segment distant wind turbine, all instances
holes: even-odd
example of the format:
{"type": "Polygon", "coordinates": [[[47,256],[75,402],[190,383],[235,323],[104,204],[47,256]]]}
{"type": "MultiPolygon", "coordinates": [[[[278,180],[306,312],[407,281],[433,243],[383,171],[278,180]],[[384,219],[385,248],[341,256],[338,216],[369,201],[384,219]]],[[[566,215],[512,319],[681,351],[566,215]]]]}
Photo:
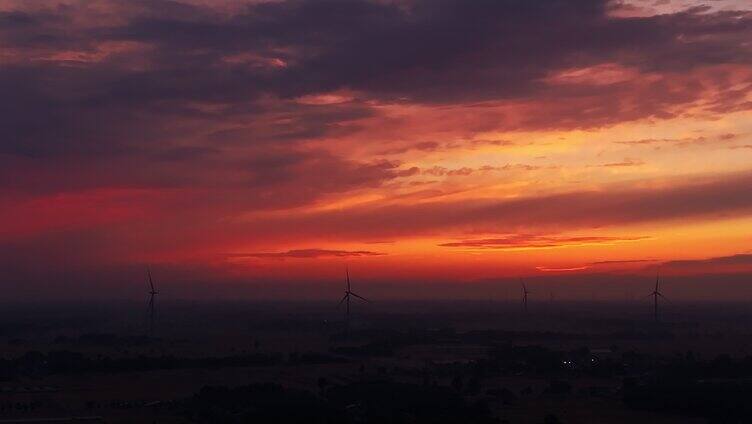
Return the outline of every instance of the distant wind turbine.
{"type": "Polygon", "coordinates": [[[527,289],[525,284],[523,280],[521,278],[520,281],[522,288],[522,298],[524,310],[526,313],[528,309],[528,296],[530,293],[527,289]]]}
{"type": "Polygon", "coordinates": [[[150,271],[150,270],[147,266],[147,273],[150,286],[149,297],[148,307],[149,317],[149,335],[153,337],[154,329],[155,296],[160,293],[156,290],[150,271]]]}
{"type": "Polygon", "coordinates": [[[367,303],[370,303],[370,301],[359,295],[355,293],[351,290],[351,285],[349,275],[349,270],[346,266],[346,287],[344,293],[344,295],[338,305],[340,307],[344,301],[346,304],[346,321],[349,326],[350,319],[350,298],[355,297],[367,303]]]}
{"type": "Polygon", "coordinates": [[[658,297],[660,297],[667,301],[669,300],[659,291],[659,274],[657,271],[654,291],[646,297],[653,297],[654,303],[654,319],[657,323],[658,319],[658,297]]]}

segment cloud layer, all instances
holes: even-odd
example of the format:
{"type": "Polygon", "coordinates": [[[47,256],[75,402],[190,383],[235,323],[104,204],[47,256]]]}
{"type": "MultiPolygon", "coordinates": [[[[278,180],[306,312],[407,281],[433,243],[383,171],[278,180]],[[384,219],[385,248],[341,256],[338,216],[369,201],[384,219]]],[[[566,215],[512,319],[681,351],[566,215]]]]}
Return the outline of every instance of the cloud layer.
{"type": "MultiPolygon", "coordinates": [[[[259,270],[237,264],[292,258],[304,261],[369,260],[424,273],[431,261],[453,263],[465,249],[513,255],[516,249],[560,250],[547,258],[513,258],[516,267],[563,269],[576,266],[565,251],[591,248],[587,262],[618,261],[609,248],[632,254],[627,245],[657,243],[672,226],[747,220],[752,214],[749,164],[752,100],[752,11],[735,3],[684,8],[602,0],[564,1],[363,0],[179,1],[62,0],[53,4],[6,0],[0,2],[0,237],[1,268],[15,280],[39,284],[62,270],[99,270],[151,262],[178,269],[205,266],[260,279],[259,270]],[[391,241],[376,253],[366,246],[382,239],[391,241]]],[[[724,255],[744,251],[743,241],[727,232],[724,255]]],[[[715,257],[698,244],[691,257],[715,257]]],[[[654,256],[668,259],[656,244],[654,256]]]]}

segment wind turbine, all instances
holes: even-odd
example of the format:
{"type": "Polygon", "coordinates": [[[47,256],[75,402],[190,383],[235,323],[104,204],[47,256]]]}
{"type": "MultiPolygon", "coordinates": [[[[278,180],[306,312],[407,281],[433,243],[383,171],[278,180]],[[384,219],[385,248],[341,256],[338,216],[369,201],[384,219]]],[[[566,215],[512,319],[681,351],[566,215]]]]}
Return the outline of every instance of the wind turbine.
{"type": "Polygon", "coordinates": [[[155,299],[155,295],[160,294],[156,289],[151,276],[150,270],[147,266],[147,273],[150,286],[149,297],[148,307],[149,315],[149,335],[152,336],[154,332],[154,313],[155,299]]]}
{"type": "Polygon", "coordinates": [[[351,289],[349,274],[349,270],[346,266],[346,287],[344,293],[344,295],[338,305],[340,307],[344,301],[346,304],[346,321],[349,326],[350,320],[350,298],[355,297],[367,303],[370,303],[370,301],[355,293],[351,289]]]}
{"type": "Polygon", "coordinates": [[[528,309],[528,295],[530,292],[528,291],[524,282],[521,278],[520,281],[522,288],[522,298],[524,310],[526,313],[528,309]]]}
{"type": "Polygon", "coordinates": [[[658,319],[658,297],[660,297],[667,301],[669,300],[659,291],[659,272],[657,272],[656,277],[655,287],[653,292],[646,297],[653,297],[654,303],[654,319],[657,323],[658,319]]]}

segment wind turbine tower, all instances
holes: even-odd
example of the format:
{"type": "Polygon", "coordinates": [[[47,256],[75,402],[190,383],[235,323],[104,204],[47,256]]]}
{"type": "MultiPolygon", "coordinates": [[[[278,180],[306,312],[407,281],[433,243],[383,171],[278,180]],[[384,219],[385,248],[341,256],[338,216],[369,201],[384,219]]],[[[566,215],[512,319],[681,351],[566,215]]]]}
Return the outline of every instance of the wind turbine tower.
{"type": "Polygon", "coordinates": [[[530,293],[527,289],[525,284],[523,280],[521,278],[520,281],[522,288],[522,299],[524,311],[527,312],[528,310],[528,296],[530,293]]]}
{"type": "Polygon", "coordinates": [[[155,303],[155,296],[159,294],[158,290],[156,290],[149,268],[147,266],[147,273],[150,286],[149,297],[148,307],[149,319],[149,336],[153,336],[154,332],[155,303]]]}

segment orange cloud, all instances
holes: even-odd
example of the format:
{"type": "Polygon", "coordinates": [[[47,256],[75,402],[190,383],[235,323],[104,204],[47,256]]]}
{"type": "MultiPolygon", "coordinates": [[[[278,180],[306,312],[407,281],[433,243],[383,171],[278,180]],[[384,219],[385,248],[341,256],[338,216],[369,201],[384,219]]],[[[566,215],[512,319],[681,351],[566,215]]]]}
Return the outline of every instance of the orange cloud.
{"type": "Polygon", "coordinates": [[[555,236],[546,236],[526,234],[512,234],[500,238],[465,240],[440,244],[439,246],[446,247],[478,248],[487,249],[539,249],[554,248],[572,246],[583,246],[605,244],[611,244],[624,242],[644,240],[650,238],[645,236],[633,237],[584,236],[571,236],[567,237],[555,236]]]}

